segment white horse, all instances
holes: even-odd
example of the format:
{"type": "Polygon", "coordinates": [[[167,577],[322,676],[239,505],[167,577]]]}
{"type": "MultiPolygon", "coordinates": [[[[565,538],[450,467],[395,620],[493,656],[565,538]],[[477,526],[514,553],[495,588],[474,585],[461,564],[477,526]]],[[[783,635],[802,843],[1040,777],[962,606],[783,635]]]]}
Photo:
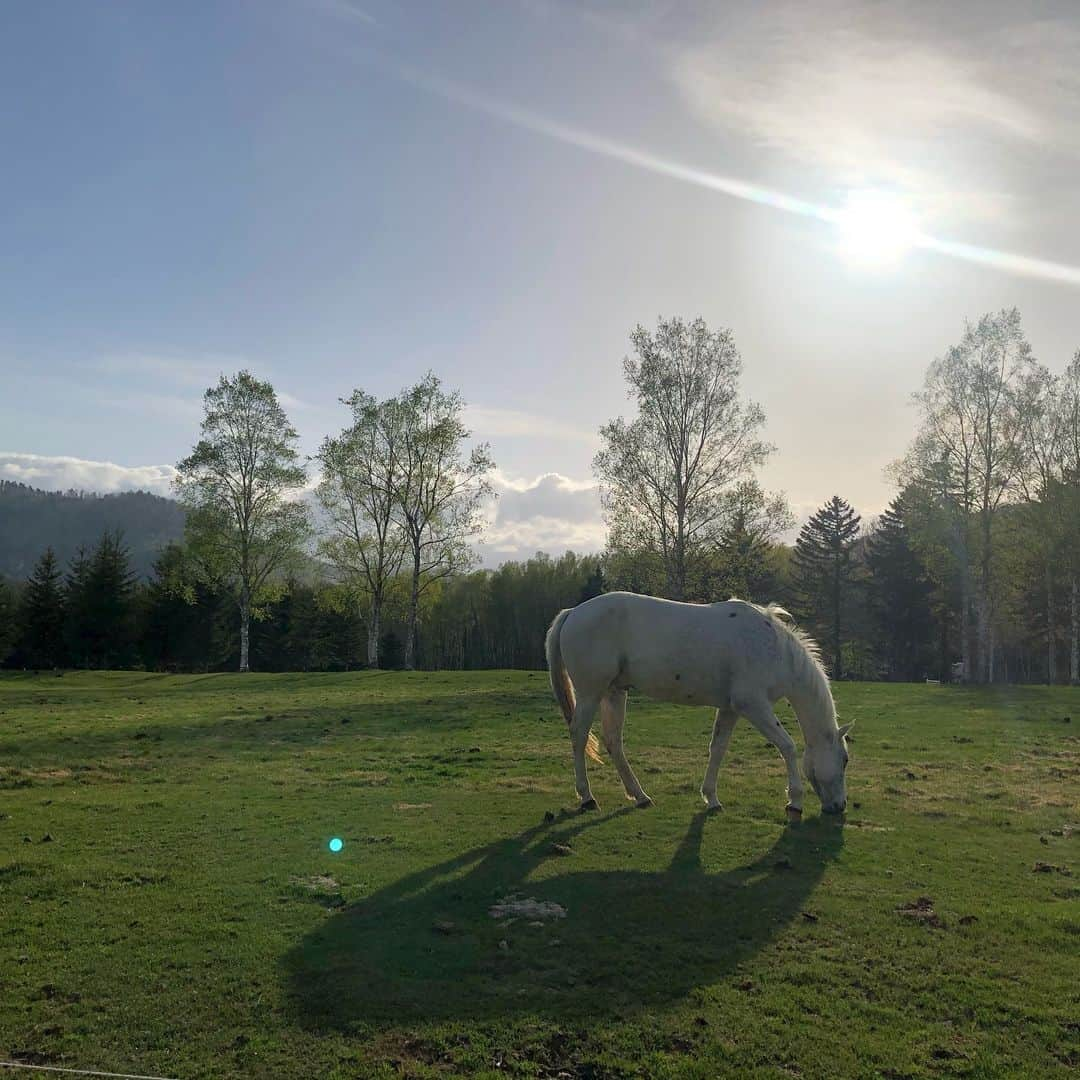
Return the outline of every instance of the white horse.
{"type": "Polygon", "coordinates": [[[791,701],[806,744],[802,767],[827,813],[841,813],[846,807],[845,772],[848,756],[845,737],[852,724],[839,727],[829,682],[820,661],[817,645],[806,635],[783,621],[789,614],[774,605],[766,608],[735,599],[709,605],[690,604],[614,591],[557,614],[546,637],[546,653],[553,692],[569,725],[581,810],[598,808],[587,779],[586,754],[600,762],[591,726],[599,707],[604,741],[629,797],[641,808],[652,805],[625,757],[622,738],[628,686],[660,701],[716,707],[709,760],[700,794],[711,809],[721,808],[716,793],[718,771],[738,716],[744,715],[782,754],[788,771],[788,813],[793,819],[801,815],[803,796],[795,742],[773,713],[773,703],[782,697],[791,701]]]}

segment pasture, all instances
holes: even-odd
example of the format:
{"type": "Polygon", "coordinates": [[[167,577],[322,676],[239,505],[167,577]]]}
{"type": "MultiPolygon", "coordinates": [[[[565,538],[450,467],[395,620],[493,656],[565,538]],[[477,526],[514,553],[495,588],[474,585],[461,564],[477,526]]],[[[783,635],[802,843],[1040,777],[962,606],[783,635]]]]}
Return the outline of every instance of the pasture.
{"type": "Polygon", "coordinates": [[[569,739],[542,672],[169,676],[134,673],[0,676],[0,1060],[172,1077],[815,1077],[1068,1076],[1080,1065],[1080,695],[1069,690],[842,684],[835,688],[841,720],[855,720],[846,822],[824,818],[809,792],[802,825],[784,824],[784,769],[777,751],[740,721],[720,775],[721,812],[706,817],[698,794],[712,721],[708,711],[631,701],[626,731],[629,758],[657,805],[643,812],[629,808],[611,764],[590,769],[601,813],[576,815],[569,739]],[[493,919],[488,909],[508,896],[559,904],[566,917],[493,919]]]}

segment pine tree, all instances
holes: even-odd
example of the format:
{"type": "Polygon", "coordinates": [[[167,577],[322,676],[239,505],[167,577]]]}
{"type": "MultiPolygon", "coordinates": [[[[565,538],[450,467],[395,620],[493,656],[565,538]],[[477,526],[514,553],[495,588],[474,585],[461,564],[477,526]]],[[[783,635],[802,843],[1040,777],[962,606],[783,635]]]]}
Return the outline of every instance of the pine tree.
{"type": "Polygon", "coordinates": [[[750,526],[743,514],[736,514],[721,536],[716,558],[717,572],[709,593],[717,600],[738,597],[757,602],[765,602],[771,599],[776,589],[776,569],[773,544],[750,526]]]}
{"type": "Polygon", "coordinates": [[[4,579],[0,577],[0,665],[8,658],[14,646],[17,635],[17,604],[14,590],[4,579]]]}
{"type": "Polygon", "coordinates": [[[207,671],[224,667],[230,657],[231,627],[235,614],[227,596],[191,570],[186,550],[180,544],[170,544],[161,552],[154,566],[154,575],[146,589],[141,611],[140,646],[143,663],[151,670],[207,671]]]}
{"type": "Polygon", "coordinates": [[[860,518],[846,501],[834,495],[803,527],[796,542],[794,558],[795,581],[801,614],[827,633],[833,678],[843,678],[842,647],[847,626],[849,600],[855,578],[852,551],[859,532],[860,518]]]}
{"type": "Polygon", "coordinates": [[[912,545],[906,519],[908,509],[902,492],[882,515],[868,540],[866,553],[869,575],[866,585],[870,609],[876,628],[880,651],[892,679],[910,681],[923,677],[931,662],[934,622],[931,606],[933,587],[922,559],[912,545]]]}
{"type": "Polygon", "coordinates": [[[80,549],[69,572],[66,591],[67,610],[66,633],[69,649],[78,666],[101,668],[129,666],[134,657],[134,575],[130,566],[130,554],[119,533],[105,533],[90,557],[80,549]]]}
{"type": "Polygon", "coordinates": [[[91,559],[84,547],[79,547],[72,559],[65,579],[63,608],[65,613],[64,624],[64,639],[67,656],[75,667],[85,668],[90,666],[88,646],[92,617],[88,584],[91,564],[91,559]]]}
{"type": "Polygon", "coordinates": [[[66,658],[64,635],[64,591],[61,572],[54,551],[50,546],[39,559],[24,591],[20,611],[20,631],[18,643],[18,657],[24,666],[37,669],[62,667],[66,658]]]}
{"type": "Polygon", "coordinates": [[[102,668],[122,668],[132,664],[134,651],[134,594],[135,576],[130,567],[130,553],[119,533],[105,533],[94,554],[89,580],[94,614],[93,632],[96,664],[102,668]]]}

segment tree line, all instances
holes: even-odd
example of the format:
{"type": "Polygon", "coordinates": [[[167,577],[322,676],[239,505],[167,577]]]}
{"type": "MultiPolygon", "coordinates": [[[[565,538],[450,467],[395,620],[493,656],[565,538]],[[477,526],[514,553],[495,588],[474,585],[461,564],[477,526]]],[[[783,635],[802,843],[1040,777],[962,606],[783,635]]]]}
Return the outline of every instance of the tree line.
{"type": "Polygon", "coordinates": [[[149,583],[137,581],[122,536],[107,532],[93,551],[79,550],[65,568],[46,550],[23,588],[0,584],[0,660],[21,667],[144,667],[161,670],[543,667],[542,636],[555,611],[615,587],[701,603],[739,597],[781,603],[819,638],[834,678],[1080,681],[1080,353],[1057,375],[1034,360],[1015,309],[982,316],[929,369],[914,402],[917,428],[909,450],[891,471],[898,492],[888,508],[869,524],[837,494],[804,524],[792,548],[780,540],[794,523],[784,495],[763,490],[756,472],[776,450],[762,438],[765,412],[740,394],[742,363],[731,332],[676,318],[634,331],[623,372],[635,415],[604,424],[594,465],[608,528],[607,547],[597,556],[536,557],[491,571],[476,569],[471,544],[483,531],[494,463],[487,445],[470,445],[460,397],[432,374],[382,402],[358,388],[346,399],[350,423],[322,442],[314,463],[302,460],[295,432],[272,386],[247,372],[223,378],[206,393],[200,439],[178,466],[177,495],[186,512],[185,539],[162,550],[149,583]],[[317,469],[313,506],[303,497],[317,469]]]}
{"type": "MultiPolygon", "coordinates": [[[[48,548],[21,589],[0,582],[0,661],[9,667],[29,670],[137,668],[171,672],[235,671],[240,665],[239,602],[233,590],[188,576],[189,553],[178,543],[161,552],[150,580],[138,581],[131,569],[130,555],[119,535],[107,534],[94,549],[78,553],[65,569],[48,548]]],[[[554,611],[578,603],[604,590],[600,556],[579,556],[568,552],[558,559],[541,554],[522,562],[509,562],[494,571],[476,570],[444,578],[437,588],[427,589],[421,602],[414,666],[427,669],[543,668],[543,633],[554,611]]],[[[348,586],[323,577],[286,578],[273,597],[264,597],[247,639],[249,667],[266,671],[341,671],[368,667],[370,608],[358,605],[348,586]]],[[[381,667],[400,668],[406,665],[405,643],[410,621],[411,585],[408,575],[397,575],[384,593],[377,653],[381,667]]]]}

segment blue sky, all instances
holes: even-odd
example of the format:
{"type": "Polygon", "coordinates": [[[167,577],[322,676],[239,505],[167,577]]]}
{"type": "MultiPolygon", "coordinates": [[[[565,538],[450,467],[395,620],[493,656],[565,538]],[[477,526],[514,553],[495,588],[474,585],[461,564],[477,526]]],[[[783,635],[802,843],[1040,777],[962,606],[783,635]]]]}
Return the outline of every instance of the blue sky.
{"type": "Polygon", "coordinates": [[[160,486],[196,436],[202,389],[220,372],[247,366],[274,380],[310,450],[345,418],[335,401],[356,386],[387,395],[431,369],[465,394],[475,435],[491,442],[504,495],[485,558],[603,542],[590,465],[598,425],[626,408],[619,368],[633,324],[676,313],[732,328],[744,358],[746,392],[763,405],[778,452],[762,477],[804,513],[837,491],[870,516],[890,498],[883,468],[904,450],[914,420],[906,404],[928,362],[961,335],[965,317],[1017,304],[1038,357],[1057,370],[1080,345],[1080,285],[1046,272],[1022,273],[916,249],[892,266],[868,268],[838,254],[833,225],[697,185],[601,150],[611,146],[836,208],[852,189],[898,192],[931,235],[1069,266],[1079,262],[1080,20],[1072,3],[935,5],[862,2],[693,4],[524,0],[395,3],[374,0],[34,3],[0,11],[0,269],[0,475],[44,485],[160,486]]]}

